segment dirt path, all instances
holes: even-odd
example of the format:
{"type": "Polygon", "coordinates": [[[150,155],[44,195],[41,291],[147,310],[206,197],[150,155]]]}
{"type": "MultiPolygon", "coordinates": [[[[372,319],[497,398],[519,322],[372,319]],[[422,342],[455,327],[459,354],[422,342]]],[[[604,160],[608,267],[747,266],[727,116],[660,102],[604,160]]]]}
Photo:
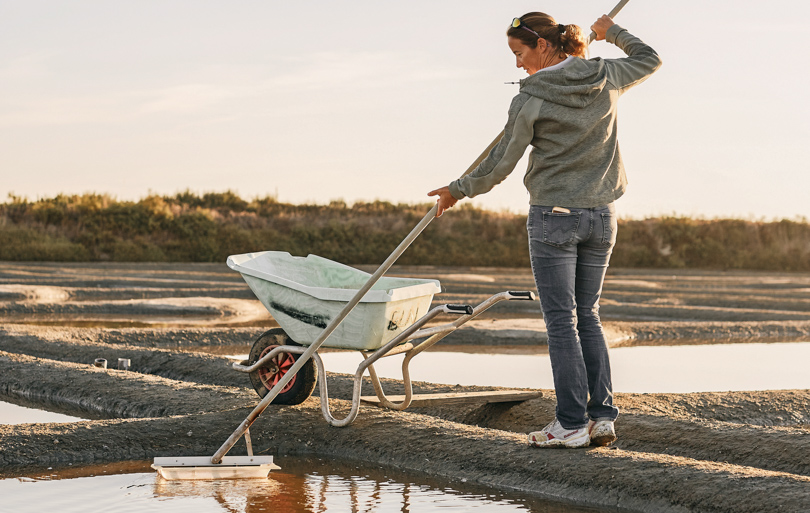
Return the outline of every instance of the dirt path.
{"type": "MultiPolygon", "coordinates": [[[[355,424],[345,429],[330,428],[323,420],[315,397],[296,407],[271,407],[252,428],[256,450],[277,454],[316,454],[364,461],[510,489],[544,493],[584,503],[610,505],[637,511],[769,511],[780,505],[782,511],[803,511],[810,487],[810,438],[805,428],[764,428],[689,417],[682,395],[679,416],[672,412],[670,397],[654,395],[643,396],[643,410],[658,410],[660,414],[637,413],[632,407],[642,396],[617,397],[625,413],[622,420],[622,441],[616,449],[598,448],[577,451],[529,449],[521,428],[535,425],[553,407],[551,399],[542,399],[507,408],[502,406],[440,408],[401,413],[365,407],[355,424]],[[739,451],[756,437],[761,446],[739,451]],[[650,437],[651,433],[666,434],[669,438],[650,437]],[[487,419],[478,427],[469,421],[487,419]]],[[[102,411],[125,420],[104,420],[62,424],[0,426],[0,464],[6,473],[25,467],[145,459],[160,455],[212,454],[257,401],[252,390],[224,386],[198,385],[126,371],[109,370],[0,352],[0,393],[34,400],[57,401],[76,410],[102,411]],[[52,392],[55,384],[61,384],[58,395],[52,392]]],[[[806,419],[808,394],[805,390],[744,395],[738,402],[757,400],[770,406],[762,415],[764,421],[775,421],[780,410],[794,410],[806,419]]],[[[688,394],[693,411],[712,410],[717,394],[688,394]]],[[[346,409],[348,402],[337,400],[337,407],[346,409]]],[[[245,451],[241,443],[233,451],[238,454],[245,451]]]]}

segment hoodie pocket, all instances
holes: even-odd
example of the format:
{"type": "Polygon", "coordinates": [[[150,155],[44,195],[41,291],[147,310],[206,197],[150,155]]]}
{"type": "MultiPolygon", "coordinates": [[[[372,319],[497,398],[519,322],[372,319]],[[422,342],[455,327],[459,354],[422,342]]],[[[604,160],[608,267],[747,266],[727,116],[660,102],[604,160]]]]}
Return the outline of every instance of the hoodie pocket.
{"type": "Polygon", "coordinates": [[[581,212],[563,213],[559,213],[543,212],[543,242],[552,246],[561,247],[570,245],[575,243],[576,236],[580,221],[581,216],[581,212]]]}

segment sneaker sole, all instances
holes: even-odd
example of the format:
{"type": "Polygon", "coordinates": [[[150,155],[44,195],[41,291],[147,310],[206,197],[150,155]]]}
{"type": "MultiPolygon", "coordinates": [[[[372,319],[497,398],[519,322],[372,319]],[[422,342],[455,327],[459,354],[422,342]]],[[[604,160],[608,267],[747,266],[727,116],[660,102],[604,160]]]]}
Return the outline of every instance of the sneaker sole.
{"type": "Polygon", "coordinates": [[[594,430],[590,437],[590,440],[593,445],[600,446],[606,446],[611,444],[616,441],[617,438],[615,434],[612,430],[594,430]]]}
{"type": "Polygon", "coordinates": [[[590,438],[587,435],[579,438],[569,440],[555,439],[544,441],[535,441],[529,438],[529,445],[533,447],[542,448],[553,448],[557,447],[568,448],[581,448],[588,447],[591,442],[590,438]]]}
{"type": "Polygon", "coordinates": [[[603,436],[591,438],[592,444],[596,446],[607,446],[611,444],[616,441],[617,437],[614,435],[603,435],[603,436]]]}

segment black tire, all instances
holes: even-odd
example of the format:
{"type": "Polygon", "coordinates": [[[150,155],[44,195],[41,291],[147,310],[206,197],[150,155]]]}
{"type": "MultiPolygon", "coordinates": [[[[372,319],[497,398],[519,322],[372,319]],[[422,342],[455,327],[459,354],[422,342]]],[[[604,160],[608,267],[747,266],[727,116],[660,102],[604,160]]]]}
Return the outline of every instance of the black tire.
{"type": "MultiPolygon", "coordinates": [[[[290,383],[274,399],[271,404],[294,405],[304,402],[313,392],[317,379],[317,369],[311,357],[299,371],[290,383]]],[[[284,368],[289,368],[301,355],[290,353],[280,353],[273,361],[279,372],[273,372],[270,365],[266,365],[249,374],[254,389],[261,398],[265,397],[274,384],[278,382],[284,374],[284,368]]],[[[293,345],[298,346],[281,328],[276,328],[267,331],[257,338],[251,349],[248,361],[252,365],[273,348],[282,345],[293,345]]]]}

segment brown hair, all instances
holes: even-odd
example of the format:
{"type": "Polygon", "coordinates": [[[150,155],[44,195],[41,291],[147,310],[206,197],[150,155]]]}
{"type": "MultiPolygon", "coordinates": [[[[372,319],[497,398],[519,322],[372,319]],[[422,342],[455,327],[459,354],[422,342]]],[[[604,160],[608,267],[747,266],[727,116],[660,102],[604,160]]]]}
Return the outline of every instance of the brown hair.
{"type": "MultiPolygon", "coordinates": [[[[569,55],[585,57],[587,46],[582,30],[578,25],[561,25],[549,15],[541,12],[531,12],[520,17],[521,22],[555,47],[569,55]]],[[[536,35],[522,27],[510,27],[507,32],[507,36],[515,38],[531,48],[536,48],[538,40],[536,35]]]]}

